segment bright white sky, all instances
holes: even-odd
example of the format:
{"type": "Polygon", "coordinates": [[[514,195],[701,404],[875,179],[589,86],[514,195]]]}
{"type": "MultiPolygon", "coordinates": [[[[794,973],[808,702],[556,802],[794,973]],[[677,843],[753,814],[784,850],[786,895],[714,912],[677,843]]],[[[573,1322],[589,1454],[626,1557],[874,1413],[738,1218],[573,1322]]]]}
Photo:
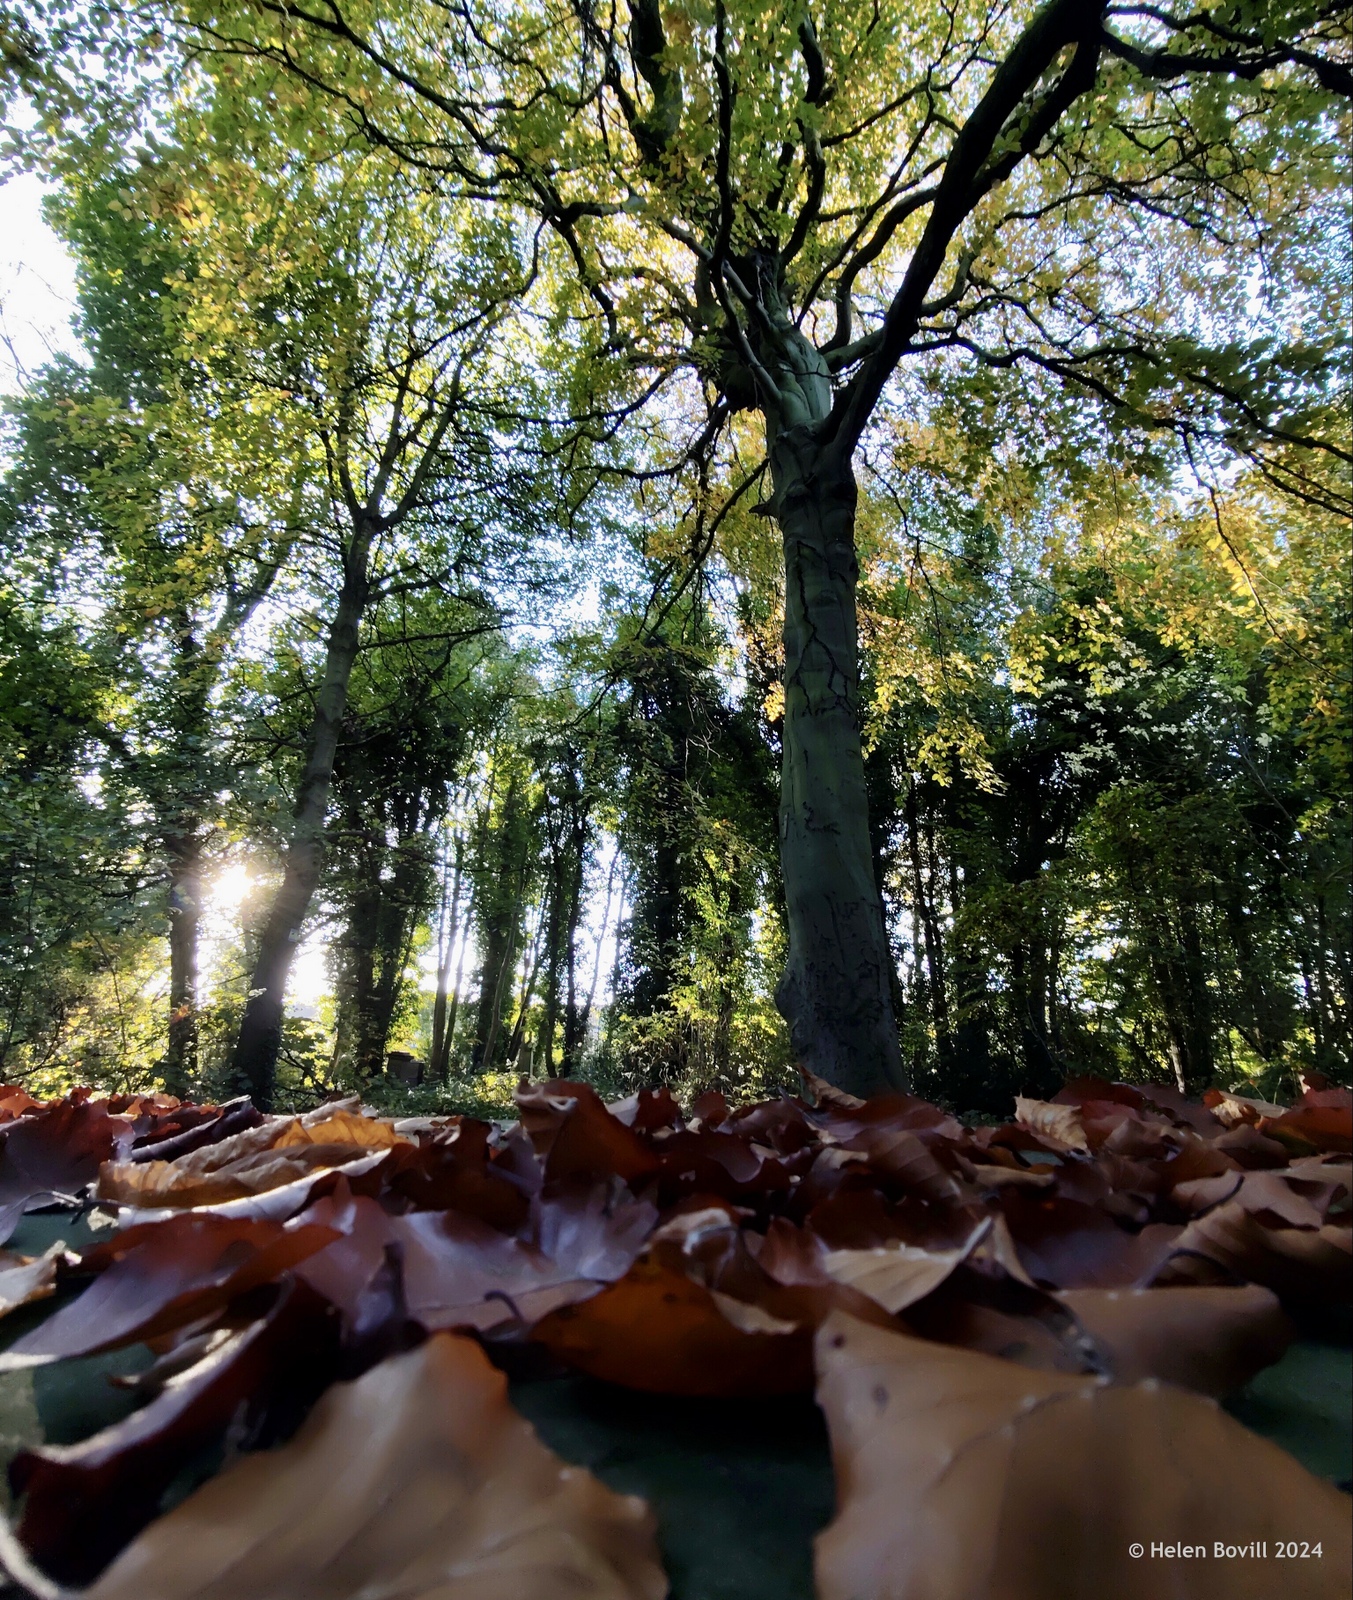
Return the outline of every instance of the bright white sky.
{"type": "Polygon", "coordinates": [[[0,186],[0,393],[12,393],[22,387],[23,379],[60,351],[75,353],[79,350],[69,324],[75,301],[74,267],[64,246],[44,221],[41,213],[42,185],[34,175],[15,176],[0,186]]]}

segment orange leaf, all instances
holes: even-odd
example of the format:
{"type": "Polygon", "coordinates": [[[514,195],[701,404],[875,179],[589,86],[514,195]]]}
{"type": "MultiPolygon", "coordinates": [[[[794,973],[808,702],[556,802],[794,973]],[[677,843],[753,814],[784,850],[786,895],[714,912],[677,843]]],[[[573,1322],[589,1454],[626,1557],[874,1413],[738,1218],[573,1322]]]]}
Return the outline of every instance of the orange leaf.
{"type": "Polygon", "coordinates": [[[640,1259],[621,1280],[585,1302],[560,1308],[536,1324],[532,1337],[570,1365],[590,1375],[639,1390],[671,1394],[714,1396],[792,1393],[811,1388],[811,1329],[794,1327],[756,1307],[716,1294],[650,1255],[640,1259]]]}

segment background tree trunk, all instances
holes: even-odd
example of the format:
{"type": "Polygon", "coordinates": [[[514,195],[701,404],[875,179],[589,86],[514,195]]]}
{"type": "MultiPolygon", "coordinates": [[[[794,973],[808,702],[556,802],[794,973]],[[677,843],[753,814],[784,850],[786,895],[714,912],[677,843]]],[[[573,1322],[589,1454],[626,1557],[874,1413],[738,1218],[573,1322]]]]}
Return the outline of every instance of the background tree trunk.
{"type": "Polygon", "coordinates": [[[246,1004],[228,1072],[232,1092],[249,1094],[260,1110],[272,1109],[276,1066],[281,1047],[285,989],[299,939],[320,875],[324,826],[338,742],[359,640],[360,625],[369,594],[369,562],[376,526],[372,518],[361,516],[346,554],[343,583],[327,642],[325,666],[308,741],[307,757],[295,804],[292,836],[284,858],[283,879],[263,926],[246,1004]]]}
{"type": "Polygon", "coordinates": [[[453,1019],[448,1027],[448,1000],[451,978],[451,962],[459,931],[459,914],[464,852],[463,836],[457,831],[455,838],[453,877],[448,899],[445,878],[443,882],[443,913],[432,1027],[432,1038],[429,1063],[429,1077],[434,1081],[445,1082],[448,1076],[453,1019]]]}
{"type": "Polygon", "coordinates": [[[166,1092],[186,1098],[198,1069],[198,1024],[197,1003],[198,951],[201,909],[201,840],[196,834],[174,836],[166,842],[169,865],[169,919],[170,977],[168,1043],[162,1067],[166,1092]]]}

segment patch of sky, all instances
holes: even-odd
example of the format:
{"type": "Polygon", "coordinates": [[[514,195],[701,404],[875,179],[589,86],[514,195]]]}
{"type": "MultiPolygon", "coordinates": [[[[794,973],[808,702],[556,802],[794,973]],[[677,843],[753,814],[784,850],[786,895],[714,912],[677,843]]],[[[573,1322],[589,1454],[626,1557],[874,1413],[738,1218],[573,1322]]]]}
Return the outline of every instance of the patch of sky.
{"type": "Polygon", "coordinates": [[[42,202],[50,190],[35,173],[19,173],[0,183],[0,356],[0,394],[21,393],[38,370],[61,354],[81,361],[84,355],[71,323],[76,307],[76,277],[73,259],[43,215],[42,202]]]}

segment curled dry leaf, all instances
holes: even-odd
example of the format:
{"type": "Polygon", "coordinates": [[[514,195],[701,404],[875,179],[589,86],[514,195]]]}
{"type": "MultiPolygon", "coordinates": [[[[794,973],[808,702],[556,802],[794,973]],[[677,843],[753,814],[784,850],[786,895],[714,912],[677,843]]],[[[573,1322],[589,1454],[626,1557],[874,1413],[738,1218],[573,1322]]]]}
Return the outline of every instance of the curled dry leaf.
{"type": "Polygon", "coordinates": [[[411,1145],[415,1142],[395,1132],[391,1124],[343,1110],[324,1107],[308,1118],[275,1118],[169,1160],[140,1160],[105,1164],[99,1176],[98,1197],[121,1205],[154,1208],[217,1205],[275,1190],[314,1174],[344,1166],[355,1158],[411,1145]]]}
{"type": "Polygon", "coordinates": [[[1042,1135],[1053,1138],[1066,1147],[1088,1151],[1089,1145],[1079,1106],[1065,1105],[1016,1097],[1016,1121],[1042,1135]]]}
{"type": "Polygon", "coordinates": [[[1346,1304],[1353,1295],[1353,1235],[1346,1219],[1318,1227],[1270,1226],[1266,1219],[1271,1213],[1251,1211],[1239,1199],[1227,1201],[1190,1222],[1178,1238],[1166,1275],[1169,1281],[1188,1281],[1197,1274],[1200,1259],[1217,1263],[1234,1278],[1266,1286],[1292,1304],[1346,1304]]]}
{"type": "Polygon", "coordinates": [[[40,1107],[43,1103],[29,1094],[22,1086],[11,1084],[0,1084],[0,1123],[12,1121],[31,1109],[40,1107]]]}
{"type": "Polygon", "coordinates": [[[912,1246],[900,1240],[867,1249],[840,1249],[823,1252],[822,1267],[831,1278],[865,1295],[894,1315],[925,1297],[945,1281],[989,1233],[992,1219],[985,1220],[953,1250],[933,1250],[912,1246]]]}
{"type": "Polygon", "coordinates": [[[864,1100],[837,1088],[800,1065],[799,1071],[805,1087],[812,1097],[814,1105],[820,1109],[830,1109],[846,1111],[858,1110],[866,1104],[864,1100]]]}
{"type": "Polygon", "coordinates": [[[317,1111],[290,1123],[271,1148],[278,1149],[311,1145],[324,1147],[338,1145],[361,1149],[389,1149],[397,1146],[416,1144],[416,1140],[398,1132],[390,1121],[364,1116],[338,1106],[322,1106],[317,1111]]]}
{"type": "Polygon", "coordinates": [[[547,1179],[605,1179],[614,1174],[630,1183],[656,1170],[659,1158],[637,1132],[613,1115],[590,1086],[559,1081],[546,1086],[533,1086],[524,1079],[515,1096],[522,1124],[544,1166],[547,1179]]]}
{"type": "Polygon", "coordinates": [[[490,1124],[476,1119],[460,1118],[453,1124],[436,1130],[417,1147],[405,1147],[391,1152],[382,1168],[383,1183],[397,1197],[415,1210],[455,1210],[473,1216],[505,1232],[515,1232],[526,1219],[529,1204],[523,1189],[508,1176],[502,1160],[489,1144],[490,1124]]]}
{"type": "Polygon", "coordinates": [[[606,1104],[607,1111],[627,1126],[650,1132],[681,1126],[684,1121],[680,1105],[666,1085],[656,1089],[645,1088],[621,1100],[606,1104]]]}
{"type": "Polygon", "coordinates": [[[904,1130],[923,1137],[944,1140],[962,1137],[962,1125],[952,1116],[930,1103],[905,1093],[886,1093],[851,1105],[855,1097],[836,1095],[809,1115],[811,1124],[825,1143],[844,1143],[867,1130],[904,1130]]]}
{"type": "Polygon", "coordinates": [[[261,1124],[265,1120],[246,1095],[219,1107],[183,1105],[137,1118],[134,1124],[135,1139],[130,1161],[171,1160],[261,1124]]]}
{"type": "Polygon", "coordinates": [[[1054,1184],[1054,1175],[1051,1171],[999,1164],[969,1162],[967,1174],[969,1180],[982,1189],[991,1189],[1003,1187],[1019,1187],[1033,1189],[1047,1189],[1054,1184]]]}
{"type": "Polygon", "coordinates": [[[1240,1096],[1216,1089],[1208,1089],[1203,1096],[1203,1104],[1223,1126],[1229,1129],[1245,1124],[1256,1126],[1265,1118],[1283,1116],[1283,1107],[1251,1097],[1240,1096]]]}
{"type": "Polygon", "coordinates": [[[445,1334],[325,1393],[296,1437],[280,1449],[245,1457],[149,1527],[83,1595],[83,1600],[358,1600],[660,1600],[668,1588],[656,1551],[653,1516],[641,1500],[612,1493],[584,1470],[561,1464],[506,1401],[506,1382],[472,1341],[445,1334]]]}
{"type": "MultiPolygon", "coordinates": [[[[321,1174],[351,1166],[354,1146],[305,1144],[244,1157],[213,1173],[190,1174],[177,1171],[177,1163],[109,1164],[101,1172],[98,1198],[124,1206],[154,1210],[173,1208],[183,1210],[220,1205],[265,1195],[321,1174]]],[[[362,1152],[361,1160],[369,1157],[370,1152],[362,1152]]]]}
{"type": "Polygon", "coordinates": [[[930,1201],[942,1204],[960,1201],[962,1194],[960,1186],[952,1174],[942,1167],[926,1144],[915,1134],[905,1129],[868,1128],[842,1143],[835,1148],[862,1155],[873,1172],[930,1201]]]}
{"type": "Polygon", "coordinates": [[[1058,1295],[1108,1358],[1114,1378],[1124,1383],[1152,1377],[1218,1397],[1239,1388],[1259,1371],[1281,1359],[1297,1331],[1272,1292],[1256,1285],[1232,1287],[1182,1286],[1119,1290],[1072,1290],[1058,1295]]]}
{"type": "Polygon", "coordinates": [[[1323,1545],[1323,1559],[1285,1563],[1281,1587],[1288,1600],[1333,1600],[1342,1594],[1352,1553],[1347,1498],[1269,1442],[1252,1435],[1208,1400],[1155,1382],[1115,1387],[1092,1378],[1029,1371],[1001,1360],[896,1334],[837,1313],[825,1323],[817,1338],[818,1393],[831,1433],[839,1496],[837,1517],[815,1542],[819,1600],[1080,1600],[1087,1594],[1114,1600],[1271,1600],[1275,1588],[1271,1561],[1132,1559],[1133,1542],[1205,1546],[1295,1539],[1323,1545]]]}
{"type": "Polygon", "coordinates": [[[64,1243],[57,1242],[42,1257],[34,1258],[0,1250],[0,1317],[26,1304],[48,1297],[55,1292],[57,1260],[64,1250],[64,1243]]]}

